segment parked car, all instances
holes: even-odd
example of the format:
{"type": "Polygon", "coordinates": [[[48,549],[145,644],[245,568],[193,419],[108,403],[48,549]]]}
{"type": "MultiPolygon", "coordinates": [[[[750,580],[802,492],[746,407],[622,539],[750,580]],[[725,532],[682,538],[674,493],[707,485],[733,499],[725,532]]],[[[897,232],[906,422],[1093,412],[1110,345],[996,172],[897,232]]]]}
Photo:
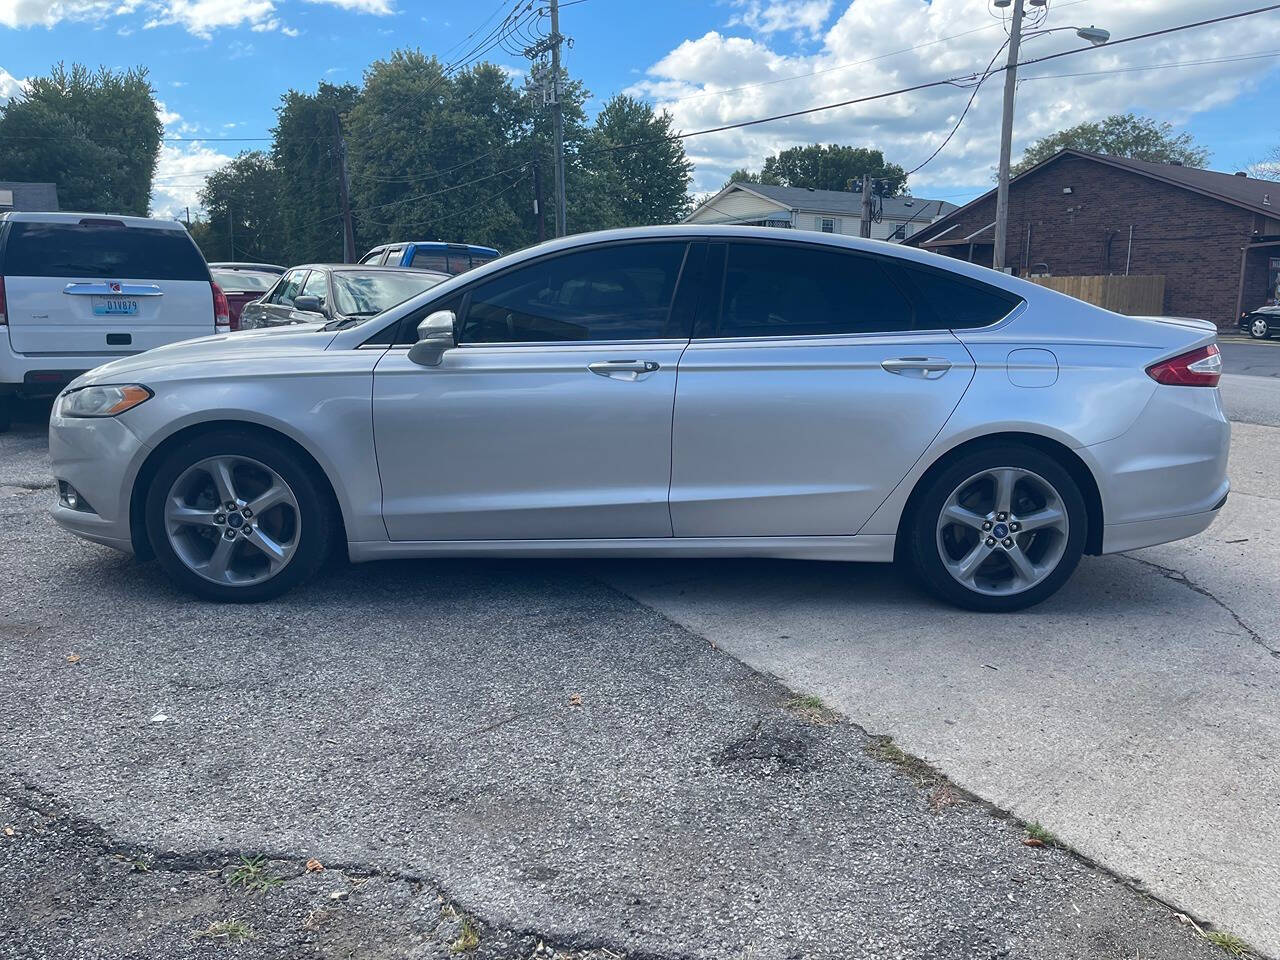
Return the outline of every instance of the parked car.
{"type": "Polygon", "coordinates": [[[969,609],[1004,612],[1040,602],[1062,587],[1083,554],[1116,553],[1190,536],[1208,527],[1226,500],[1229,428],[1217,389],[1221,363],[1213,324],[1192,319],[1124,317],[1008,275],[894,244],[800,231],[689,225],[583,234],[543,244],[441,283],[371,320],[199,340],[108,364],[74,381],[52,412],[49,449],[60,495],[52,513],[61,525],[88,539],[155,558],[176,583],[206,598],[235,601],[272,597],[315,574],[336,543],[354,560],[433,556],[758,556],[906,562],[935,594],[969,609]]]}
{"type": "Polygon", "coordinates": [[[372,249],[360,260],[360,264],[399,266],[444,272],[454,276],[497,259],[500,255],[499,251],[493,248],[468,244],[422,241],[380,245],[372,249]]]}
{"type": "Polygon", "coordinates": [[[259,299],[246,306],[241,316],[241,329],[302,323],[348,320],[372,316],[416,295],[448,278],[447,274],[427,271],[348,265],[314,264],[291,268],[259,299]]]}
{"type": "Polygon", "coordinates": [[[279,278],[278,274],[255,269],[249,269],[242,266],[231,266],[211,264],[210,271],[214,281],[223,291],[228,303],[229,330],[234,331],[240,329],[240,319],[244,306],[259,299],[272,288],[279,278]]]}
{"type": "Polygon", "coordinates": [[[276,264],[249,262],[237,262],[212,262],[208,264],[211,269],[238,270],[243,270],[268,273],[278,275],[283,274],[287,268],[276,264]]]}
{"type": "Polygon", "coordinates": [[[1240,329],[1254,339],[1263,340],[1280,333],[1280,303],[1262,306],[1242,314],[1239,323],[1240,329]]]}
{"type": "Polygon", "coordinates": [[[228,324],[228,303],[212,278],[201,253],[182,224],[169,220],[67,213],[9,212],[0,214],[0,429],[8,429],[13,397],[52,396],[78,375],[107,358],[132,354],[157,346],[214,332],[228,324]]]}

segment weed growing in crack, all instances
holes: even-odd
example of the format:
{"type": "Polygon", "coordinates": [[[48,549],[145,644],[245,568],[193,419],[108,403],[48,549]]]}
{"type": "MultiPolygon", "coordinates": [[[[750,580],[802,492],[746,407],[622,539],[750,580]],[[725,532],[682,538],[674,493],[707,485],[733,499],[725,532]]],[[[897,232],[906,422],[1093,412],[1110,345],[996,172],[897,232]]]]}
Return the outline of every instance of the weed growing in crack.
{"type": "Polygon", "coordinates": [[[1032,822],[1026,825],[1027,840],[1032,841],[1031,845],[1037,845],[1051,847],[1057,847],[1062,846],[1061,841],[1050,831],[1038,822],[1032,822]]]}
{"type": "Polygon", "coordinates": [[[260,855],[252,858],[242,856],[240,865],[230,875],[227,880],[227,886],[238,887],[249,892],[268,892],[282,884],[284,879],[267,871],[267,862],[265,857],[260,855]]]}
{"type": "Polygon", "coordinates": [[[870,755],[882,761],[896,766],[904,773],[916,781],[917,785],[922,787],[926,784],[937,779],[936,773],[924,761],[902,750],[890,736],[876,737],[866,750],[870,755]]]}
{"type": "Polygon", "coordinates": [[[231,945],[257,939],[258,934],[253,927],[237,919],[213,921],[208,927],[203,930],[192,932],[191,940],[211,940],[224,944],[231,945]]]}
{"type": "Polygon", "coordinates": [[[797,694],[785,702],[785,708],[803,720],[815,726],[828,726],[837,722],[838,716],[835,712],[825,705],[821,698],[813,694],[797,694]]]}
{"type": "Polygon", "coordinates": [[[480,942],[480,937],[471,918],[464,914],[462,918],[461,929],[458,936],[449,946],[449,952],[454,954],[472,951],[478,947],[480,942]]]}
{"type": "Polygon", "coordinates": [[[1203,932],[1204,938],[1231,956],[1237,958],[1247,958],[1251,956],[1249,944],[1241,938],[1234,934],[1227,931],[1215,931],[1203,932]]]}

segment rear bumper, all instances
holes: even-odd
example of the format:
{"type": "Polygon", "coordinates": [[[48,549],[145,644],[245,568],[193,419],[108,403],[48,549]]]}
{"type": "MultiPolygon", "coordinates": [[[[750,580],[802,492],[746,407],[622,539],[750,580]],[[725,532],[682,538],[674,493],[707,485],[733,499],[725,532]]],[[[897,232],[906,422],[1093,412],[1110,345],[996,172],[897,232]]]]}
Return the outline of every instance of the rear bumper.
{"type": "Polygon", "coordinates": [[[127,552],[133,553],[130,526],[130,497],[134,476],[148,449],[119,418],[62,418],[55,414],[50,419],[49,448],[54,477],[74,487],[92,509],[73,509],[56,500],[50,514],[61,526],[80,537],[127,552]]]}
{"type": "Polygon", "coordinates": [[[1077,450],[1088,461],[1099,483],[1104,519],[1102,553],[1111,553],[1144,547],[1192,536],[1204,530],[1218,513],[1230,489],[1227,473],[1230,432],[1218,389],[1161,386],[1155,390],[1145,409],[1127,432],[1118,438],[1077,450]]]}
{"type": "Polygon", "coordinates": [[[75,378],[93,367],[106,362],[114,357],[38,356],[19,354],[12,350],[7,327],[0,327],[0,396],[17,395],[28,397],[52,396],[57,393],[75,378]]]}

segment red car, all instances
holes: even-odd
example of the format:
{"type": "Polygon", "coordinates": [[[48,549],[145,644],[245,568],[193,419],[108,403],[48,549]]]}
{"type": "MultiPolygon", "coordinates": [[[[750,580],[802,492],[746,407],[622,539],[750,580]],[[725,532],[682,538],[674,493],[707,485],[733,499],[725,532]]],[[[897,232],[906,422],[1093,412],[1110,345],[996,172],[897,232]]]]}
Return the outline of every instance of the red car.
{"type": "Polygon", "coordinates": [[[247,304],[257,300],[279,280],[279,273],[248,267],[211,265],[210,270],[213,280],[225,295],[228,306],[230,331],[240,330],[240,318],[243,307],[247,304]]]}

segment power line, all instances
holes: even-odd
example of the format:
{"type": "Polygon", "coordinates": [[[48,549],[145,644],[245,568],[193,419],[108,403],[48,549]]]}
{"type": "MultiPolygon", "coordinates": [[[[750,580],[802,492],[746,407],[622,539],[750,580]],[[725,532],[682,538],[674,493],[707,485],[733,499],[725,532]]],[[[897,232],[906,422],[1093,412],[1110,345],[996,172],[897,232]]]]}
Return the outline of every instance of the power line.
{"type": "Polygon", "coordinates": [[[469,213],[486,205],[519,186],[528,179],[527,175],[523,175],[506,187],[489,196],[478,203],[458,211],[449,212],[438,217],[407,223],[400,222],[392,223],[373,220],[365,215],[363,211],[353,211],[354,215],[364,223],[386,227],[413,227],[422,224],[433,224],[469,213]]]}

